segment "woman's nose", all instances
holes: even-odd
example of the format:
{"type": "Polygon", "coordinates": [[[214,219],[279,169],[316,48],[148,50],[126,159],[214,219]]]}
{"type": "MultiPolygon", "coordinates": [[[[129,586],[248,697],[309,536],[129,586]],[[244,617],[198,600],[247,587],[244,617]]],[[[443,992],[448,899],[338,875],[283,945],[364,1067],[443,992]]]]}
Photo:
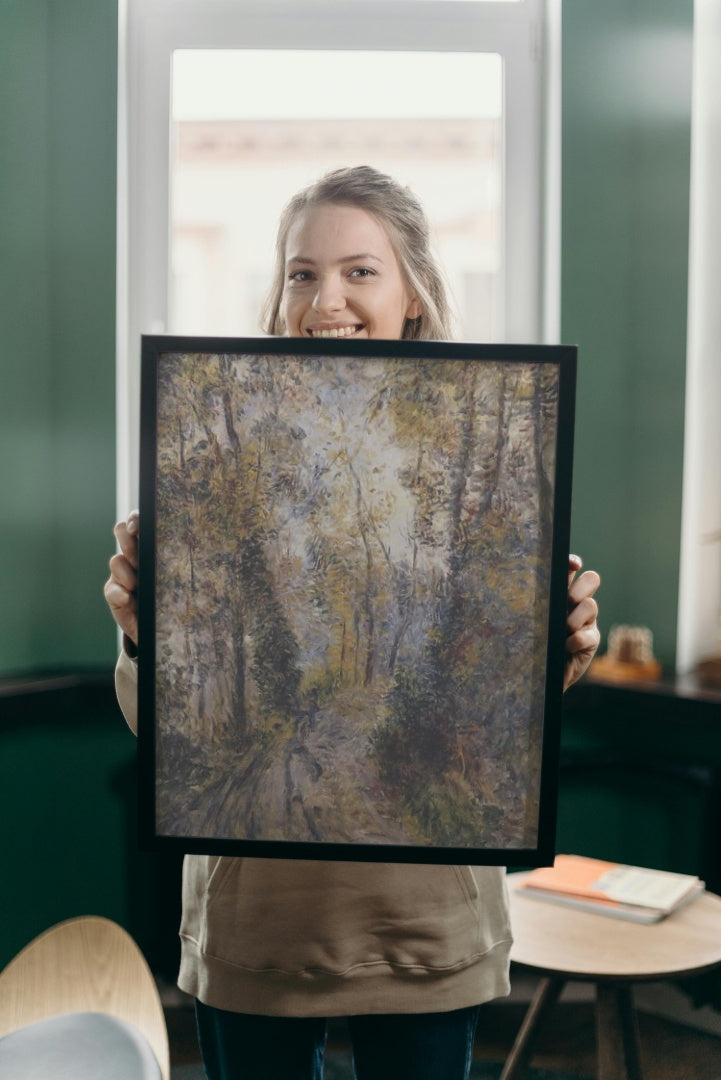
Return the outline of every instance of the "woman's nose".
{"type": "Polygon", "coordinates": [[[345,305],[345,298],[341,280],[335,275],[326,275],[319,278],[313,304],[314,309],[320,313],[330,313],[340,311],[345,305]]]}

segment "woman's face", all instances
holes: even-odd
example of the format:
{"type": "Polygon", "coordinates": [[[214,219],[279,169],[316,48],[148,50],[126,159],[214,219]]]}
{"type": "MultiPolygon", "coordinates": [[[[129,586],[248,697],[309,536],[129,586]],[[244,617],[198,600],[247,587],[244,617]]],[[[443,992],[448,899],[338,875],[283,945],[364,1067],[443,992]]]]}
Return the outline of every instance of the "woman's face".
{"type": "Polygon", "coordinates": [[[359,207],[327,203],[312,207],[299,216],[289,230],[286,245],[285,280],[281,309],[288,336],[399,339],[406,321],[421,314],[420,304],[405,282],[394,249],[384,228],[376,218],[359,207]]]}

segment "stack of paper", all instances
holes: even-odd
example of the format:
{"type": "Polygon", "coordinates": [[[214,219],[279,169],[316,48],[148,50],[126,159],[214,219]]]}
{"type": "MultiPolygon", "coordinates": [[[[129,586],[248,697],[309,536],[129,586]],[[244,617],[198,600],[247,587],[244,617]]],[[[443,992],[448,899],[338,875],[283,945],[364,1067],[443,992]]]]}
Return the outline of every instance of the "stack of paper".
{"type": "Polygon", "coordinates": [[[525,895],[532,898],[629,920],[647,923],[657,922],[704,891],[704,883],[696,876],[655,870],[572,855],[557,855],[553,867],[544,867],[531,871],[517,887],[525,895]]]}

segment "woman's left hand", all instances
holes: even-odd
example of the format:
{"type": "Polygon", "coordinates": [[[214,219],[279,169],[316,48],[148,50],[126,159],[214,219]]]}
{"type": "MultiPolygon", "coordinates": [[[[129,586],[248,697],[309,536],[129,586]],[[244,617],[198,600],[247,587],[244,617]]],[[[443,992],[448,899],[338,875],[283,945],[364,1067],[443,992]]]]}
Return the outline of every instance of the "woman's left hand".
{"type": "Polygon", "coordinates": [[[563,687],[564,691],[580,679],[589,666],[600,642],[600,633],[597,626],[598,606],[593,596],[601,584],[599,575],[594,571],[586,571],[576,578],[583,565],[581,558],[575,555],[570,555],[568,577],[568,605],[566,651],[567,653],[563,687]]]}

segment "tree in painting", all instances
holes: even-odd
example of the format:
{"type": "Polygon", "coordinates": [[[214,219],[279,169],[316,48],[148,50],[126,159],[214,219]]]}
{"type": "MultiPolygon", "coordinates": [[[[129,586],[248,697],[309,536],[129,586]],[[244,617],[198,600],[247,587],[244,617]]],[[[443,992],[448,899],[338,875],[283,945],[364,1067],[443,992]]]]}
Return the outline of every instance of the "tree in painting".
{"type": "Polygon", "coordinates": [[[558,373],[552,365],[451,360],[185,354],[164,357],[158,372],[156,625],[157,811],[160,834],[204,837],[499,848],[533,848],[537,837],[558,373]]]}

